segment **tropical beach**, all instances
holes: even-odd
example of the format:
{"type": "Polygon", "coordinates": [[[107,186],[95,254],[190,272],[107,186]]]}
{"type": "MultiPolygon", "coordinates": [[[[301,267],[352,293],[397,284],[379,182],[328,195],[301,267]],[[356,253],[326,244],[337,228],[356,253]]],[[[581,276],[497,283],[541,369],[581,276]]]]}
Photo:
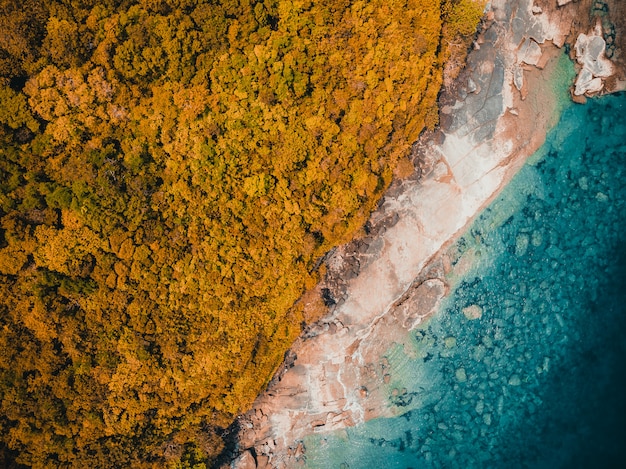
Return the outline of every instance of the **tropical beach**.
{"type": "Polygon", "coordinates": [[[626,3],[617,0],[0,0],[0,467],[11,469],[222,469],[500,467],[620,467],[625,459],[624,414],[624,219],[626,3]]]}
{"type": "Polygon", "coordinates": [[[625,407],[622,401],[625,348],[624,287],[626,272],[624,231],[626,188],[623,182],[626,126],[620,125],[609,132],[602,126],[625,111],[626,102],[623,96],[601,98],[582,107],[568,106],[556,127],[549,133],[547,142],[445,254],[451,267],[445,278],[451,291],[430,318],[423,320],[416,328],[381,354],[379,369],[389,377],[383,388],[393,417],[377,418],[332,432],[313,432],[302,439],[307,467],[399,467],[617,467],[623,453],[625,407]]]}
{"type": "MultiPolygon", "coordinates": [[[[234,467],[310,467],[372,467],[373,461],[385,462],[393,467],[447,467],[461,451],[469,458],[460,466],[520,464],[521,445],[492,457],[487,433],[462,451],[447,430],[463,433],[445,414],[442,392],[458,389],[491,369],[491,362],[479,372],[458,365],[461,355],[474,353],[457,345],[462,340],[454,334],[477,335],[493,330],[493,321],[485,304],[467,303],[467,296],[496,297],[502,281],[499,277],[488,283],[502,256],[511,251],[521,256],[530,248],[544,246],[543,233],[521,234],[512,246],[501,243],[488,252],[480,243],[518,213],[529,213],[523,200],[535,195],[534,190],[552,191],[550,178],[524,166],[528,161],[547,166],[541,155],[569,151],[562,146],[567,131],[558,131],[560,125],[588,140],[598,128],[583,132],[585,121],[604,110],[601,104],[578,108],[573,103],[599,91],[618,91],[623,88],[623,70],[606,58],[604,45],[600,52],[585,45],[595,41],[606,44],[600,24],[608,25],[604,7],[586,3],[540,6],[531,2],[492,2],[463,74],[440,98],[442,125],[437,133],[423,136],[414,149],[420,175],[394,184],[369,222],[373,234],[337,250],[328,261],[330,273],[326,292],[336,303],[331,315],[324,319],[291,349],[291,359],[239,425],[241,430],[240,449],[245,450],[234,467]],[[450,445],[435,449],[424,435],[440,434],[450,445]],[[488,229],[472,222],[478,214],[493,213],[492,218],[484,214],[488,229]],[[542,148],[549,130],[561,119],[557,128],[542,148]],[[451,357],[457,357],[456,365],[440,363],[451,357]],[[420,438],[411,431],[416,428],[424,430],[420,438]],[[579,19],[589,10],[587,24],[579,19]],[[576,47],[565,46],[569,39],[576,47]]],[[[499,435],[503,429],[494,423],[504,410],[500,395],[487,413],[484,404],[475,403],[482,423],[499,435]]],[[[534,311],[530,304],[523,308],[529,291],[521,292],[522,303],[510,303],[505,313],[519,322],[534,311]]],[[[618,154],[623,154],[621,129],[606,144],[618,154]]],[[[523,378],[510,371],[504,385],[520,386],[523,378]]],[[[622,110],[619,97],[616,104],[606,104],[617,116],[622,110]]],[[[616,366],[619,347],[606,356],[616,366]]],[[[557,212],[571,205],[568,198],[559,202],[557,212]]],[[[491,372],[499,376],[504,365],[497,364],[491,372]]],[[[471,401],[456,394],[450,402],[471,401]]],[[[615,245],[615,239],[598,241],[602,245],[615,245]]],[[[612,312],[618,319],[622,313],[619,307],[612,312]]],[[[463,338],[464,347],[473,342],[463,338]]],[[[533,289],[532,296],[544,297],[533,289]]],[[[557,314],[558,325],[565,320],[557,314]]]]}

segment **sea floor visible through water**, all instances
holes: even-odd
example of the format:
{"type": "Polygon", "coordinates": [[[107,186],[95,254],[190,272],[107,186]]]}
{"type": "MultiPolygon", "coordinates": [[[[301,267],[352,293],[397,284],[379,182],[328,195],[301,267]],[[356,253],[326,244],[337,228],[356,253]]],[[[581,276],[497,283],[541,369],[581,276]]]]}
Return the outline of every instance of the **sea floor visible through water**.
{"type": "Polygon", "coordinates": [[[589,100],[586,105],[566,104],[558,125],[549,133],[545,144],[449,251],[455,263],[471,261],[471,269],[451,275],[452,292],[436,314],[383,356],[391,378],[386,390],[397,417],[377,419],[340,431],[306,437],[306,468],[583,468],[626,467],[626,93],[589,100]]]}

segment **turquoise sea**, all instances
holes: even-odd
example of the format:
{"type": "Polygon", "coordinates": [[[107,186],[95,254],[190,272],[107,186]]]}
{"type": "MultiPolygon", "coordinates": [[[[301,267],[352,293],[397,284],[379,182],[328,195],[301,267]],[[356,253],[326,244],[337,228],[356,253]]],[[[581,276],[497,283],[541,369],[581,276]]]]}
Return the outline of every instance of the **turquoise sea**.
{"type": "Polygon", "coordinates": [[[559,124],[549,133],[546,143],[497,198],[478,218],[452,250],[455,261],[466,255],[473,259],[473,269],[450,279],[455,288],[438,313],[412,334],[410,347],[393,347],[386,355],[392,379],[386,390],[397,417],[377,419],[350,429],[306,438],[306,468],[588,468],[626,467],[626,93],[587,101],[586,105],[565,104],[559,124]],[[462,310],[483,314],[477,319],[469,320],[462,310]]]}

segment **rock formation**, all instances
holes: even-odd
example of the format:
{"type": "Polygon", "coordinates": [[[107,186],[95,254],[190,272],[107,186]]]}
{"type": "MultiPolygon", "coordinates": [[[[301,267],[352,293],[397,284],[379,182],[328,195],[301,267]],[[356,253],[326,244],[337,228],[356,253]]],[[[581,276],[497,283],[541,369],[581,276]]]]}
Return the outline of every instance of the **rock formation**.
{"type": "Polygon", "coordinates": [[[582,67],[576,80],[574,94],[576,95],[591,94],[600,92],[605,87],[602,79],[613,75],[613,70],[612,63],[606,58],[605,53],[606,43],[602,36],[602,30],[599,23],[594,30],[592,35],[588,36],[583,33],[579,34],[575,44],[576,56],[577,61],[582,67]]]}
{"type": "MultiPolygon", "coordinates": [[[[399,411],[388,398],[389,376],[383,353],[436,309],[441,298],[447,293],[445,274],[452,264],[444,254],[446,247],[496,195],[525,161],[543,143],[547,131],[555,122],[557,104],[554,85],[558,80],[563,46],[570,43],[580,69],[573,94],[579,96],[620,89],[624,72],[620,46],[607,53],[620,28],[613,26],[612,40],[606,32],[611,17],[594,14],[599,4],[602,12],[623,11],[619,2],[561,1],[499,0],[492,2],[464,72],[441,98],[441,130],[424,136],[415,147],[416,175],[394,184],[368,223],[366,237],[336,250],[327,260],[329,272],[323,295],[334,306],[331,314],[308,330],[292,347],[293,360],[278,373],[265,393],[258,397],[253,409],[240,419],[240,456],[233,465],[238,468],[261,467],[292,468],[302,462],[305,450],[300,439],[314,432],[326,432],[377,417],[393,415],[399,411]]],[[[478,307],[464,311],[468,318],[478,318],[482,312],[478,307]]]]}

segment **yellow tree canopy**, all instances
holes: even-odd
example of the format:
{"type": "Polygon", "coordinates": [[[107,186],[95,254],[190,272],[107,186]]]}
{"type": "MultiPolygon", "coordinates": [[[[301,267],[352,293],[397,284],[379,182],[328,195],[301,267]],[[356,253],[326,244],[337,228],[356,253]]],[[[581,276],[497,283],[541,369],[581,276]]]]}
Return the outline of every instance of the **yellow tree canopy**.
{"type": "Polygon", "coordinates": [[[0,458],[33,467],[205,467],[220,453],[223,444],[217,434],[248,406],[269,379],[300,330],[303,317],[294,302],[318,281],[316,266],[323,253],[355,235],[391,180],[393,170],[425,127],[437,125],[436,100],[451,42],[472,35],[483,8],[476,0],[225,0],[0,0],[0,458]]]}

